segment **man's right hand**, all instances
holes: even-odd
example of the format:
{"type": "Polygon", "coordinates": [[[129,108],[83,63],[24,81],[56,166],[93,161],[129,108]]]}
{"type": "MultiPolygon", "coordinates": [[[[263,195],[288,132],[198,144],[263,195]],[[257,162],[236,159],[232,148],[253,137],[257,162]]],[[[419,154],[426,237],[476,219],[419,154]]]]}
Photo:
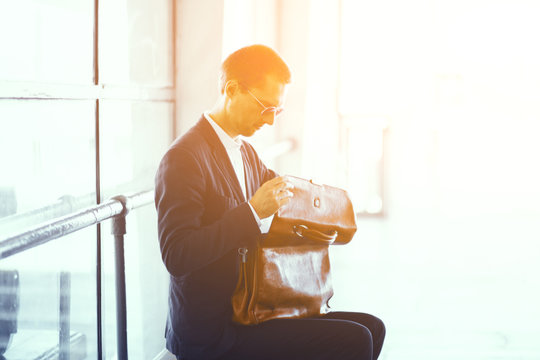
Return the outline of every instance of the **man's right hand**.
{"type": "Polygon", "coordinates": [[[249,202],[261,220],[262,219],[268,217],[276,213],[280,207],[288,203],[293,196],[293,192],[289,191],[293,189],[293,185],[287,181],[287,176],[281,176],[268,181],[260,187],[249,201],[249,202]]]}

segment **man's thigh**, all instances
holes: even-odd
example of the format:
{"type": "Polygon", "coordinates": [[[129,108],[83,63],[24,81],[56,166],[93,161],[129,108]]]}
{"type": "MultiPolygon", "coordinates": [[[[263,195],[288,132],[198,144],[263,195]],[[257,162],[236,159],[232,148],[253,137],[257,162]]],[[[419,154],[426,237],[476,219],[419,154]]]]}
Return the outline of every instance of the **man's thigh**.
{"type": "Polygon", "coordinates": [[[353,321],[336,318],[314,318],[312,319],[289,319],[271,320],[255,326],[236,326],[238,337],[234,347],[221,359],[228,360],[258,359],[256,360],[274,359],[287,360],[291,359],[322,360],[372,360],[372,340],[370,331],[366,326],[353,321]]]}
{"type": "Polygon", "coordinates": [[[352,321],[359,324],[363,325],[369,329],[373,336],[374,340],[382,337],[384,340],[385,331],[385,327],[383,322],[378,318],[370,314],[365,313],[351,312],[331,312],[322,316],[323,319],[335,319],[352,321]]]}
{"type": "Polygon", "coordinates": [[[371,333],[373,342],[373,359],[377,359],[382,349],[385,337],[386,332],[384,323],[378,318],[370,314],[365,313],[351,312],[331,312],[323,316],[323,318],[328,319],[338,319],[352,321],[363,325],[368,328],[371,333]]]}

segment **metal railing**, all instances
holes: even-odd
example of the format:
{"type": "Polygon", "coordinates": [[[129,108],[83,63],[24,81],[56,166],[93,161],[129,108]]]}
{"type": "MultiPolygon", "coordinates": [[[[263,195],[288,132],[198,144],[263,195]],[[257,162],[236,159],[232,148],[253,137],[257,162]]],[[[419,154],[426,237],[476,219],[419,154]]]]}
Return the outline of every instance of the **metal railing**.
{"type": "Polygon", "coordinates": [[[117,355],[120,360],[128,360],[127,341],[125,264],[124,251],[124,236],[126,232],[126,216],[131,210],[153,203],[153,189],[128,196],[116,196],[105,202],[44,223],[19,234],[0,240],[0,260],[20,253],[88,227],[112,218],[112,232],[115,242],[115,266],[117,322],[117,355]]]}
{"type": "MultiPolygon", "coordinates": [[[[126,216],[132,210],[152,203],[154,190],[147,190],[127,196],[123,195],[116,196],[103,203],[74,212],[67,215],[58,217],[17,234],[0,239],[0,260],[23,252],[51,241],[65,236],[90,226],[98,224],[108,219],[112,219],[111,231],[115,242],[115,263],[117,338],[117,359],[122,360],[128,360],[127,339],[125,258],[124,253],[124,236],[126,232],[126,216]]],[[[81,198],[66,197],[55,203],[47,206],[21,215],[13,215],[8,219],[2,221],[17,225],[24,224],[30,219],[37,222],[45,217],[68,211],[81,202],[81,198]]],[[[292,139],[286,139],[269,147],[262,152],[266,158],[274,159],[295,149],[297,143],[292,139]]],[[[62,358],[61,351],[69,337],[65,334],[69,327],[61,331],[59,343],[59,357],[62,358]]],[[[63,277],[64,281],[69,283],[69,278],[63,277]]],[[[83,200],[87,201],[86,196],[83,200]]]]}

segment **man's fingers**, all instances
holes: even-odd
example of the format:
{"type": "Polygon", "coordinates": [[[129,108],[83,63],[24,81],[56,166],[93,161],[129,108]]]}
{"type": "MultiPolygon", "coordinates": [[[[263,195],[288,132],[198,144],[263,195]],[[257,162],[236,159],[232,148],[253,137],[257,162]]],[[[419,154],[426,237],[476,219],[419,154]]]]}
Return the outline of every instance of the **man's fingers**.
{"type": "Polygon", "coordinates": [[[277,197],[278,202],[279,201],[283,199],[289,199],[293,197],[294,195],[291,191],[286,190],[279,192],[279,193],[277,197]]]}
{"type": "Polygon", "coordinates": [[[273,189],[272,192],[275,195],[280,195],[284,193],[290,193],[289,188],[285,186],[281,186],[273,189]]]}
{"type": "Polygon", "coordinates": [[[285,181],[282,186],[282,189],[285,190],[292,190],[294,188],[292,183],[285,181]]]}
{"type": "Polygon", "coordinates": [[[266,182],[265,184],[267,184],[271,186],[276,186],[280,184],[281,183],[286,181],[286,178],[283,176],[278,176],[280,177],[276,177],[266,182]]]}
{"type": "Polygon", "coordinates": [[[274,184],[274,189],[276,189],[279,191],[290,190],[294,188],[292,183],[291,183],[286,180],[281,181],[281,182],[274,184]]]}
{"type": "Polygon", "coordinates": [[[289,203],[291,199],[291,197],[285,197],[283,198],[278,201],[279,203],[279,207],[281,207],[289,203]]]}
{"type": "Polygon", "coordinates": [[[292,183],[287,180],[289,179],[285,176],[281,176],[272,179],[263,184],[264,185],[273,188],[279,187],[283,187],[292,188],[292,183]]]}
{"type": "Polygon", "coordinates": [[[284,197],[291,198],[294,196],[294,193],[290,191],[286,190],[284,192],[283,190],[284,196],[284,197]]]}

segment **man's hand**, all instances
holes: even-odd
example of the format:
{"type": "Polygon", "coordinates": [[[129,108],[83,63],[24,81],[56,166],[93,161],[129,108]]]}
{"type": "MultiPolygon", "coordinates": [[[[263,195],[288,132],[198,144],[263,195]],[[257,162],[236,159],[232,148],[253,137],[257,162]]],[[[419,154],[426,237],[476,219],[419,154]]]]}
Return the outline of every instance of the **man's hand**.
{"type": "Polygon", "coordinates": [[[292,184],[288,182],[286,176],[281,176],[268,181],[260,187],[249,201],[249,202],[261,220],[262,219],[268,217],[276,213],[280,207],[288,203],[293,196],[293,193],[289,190],[293,188],[292,184]]]}

